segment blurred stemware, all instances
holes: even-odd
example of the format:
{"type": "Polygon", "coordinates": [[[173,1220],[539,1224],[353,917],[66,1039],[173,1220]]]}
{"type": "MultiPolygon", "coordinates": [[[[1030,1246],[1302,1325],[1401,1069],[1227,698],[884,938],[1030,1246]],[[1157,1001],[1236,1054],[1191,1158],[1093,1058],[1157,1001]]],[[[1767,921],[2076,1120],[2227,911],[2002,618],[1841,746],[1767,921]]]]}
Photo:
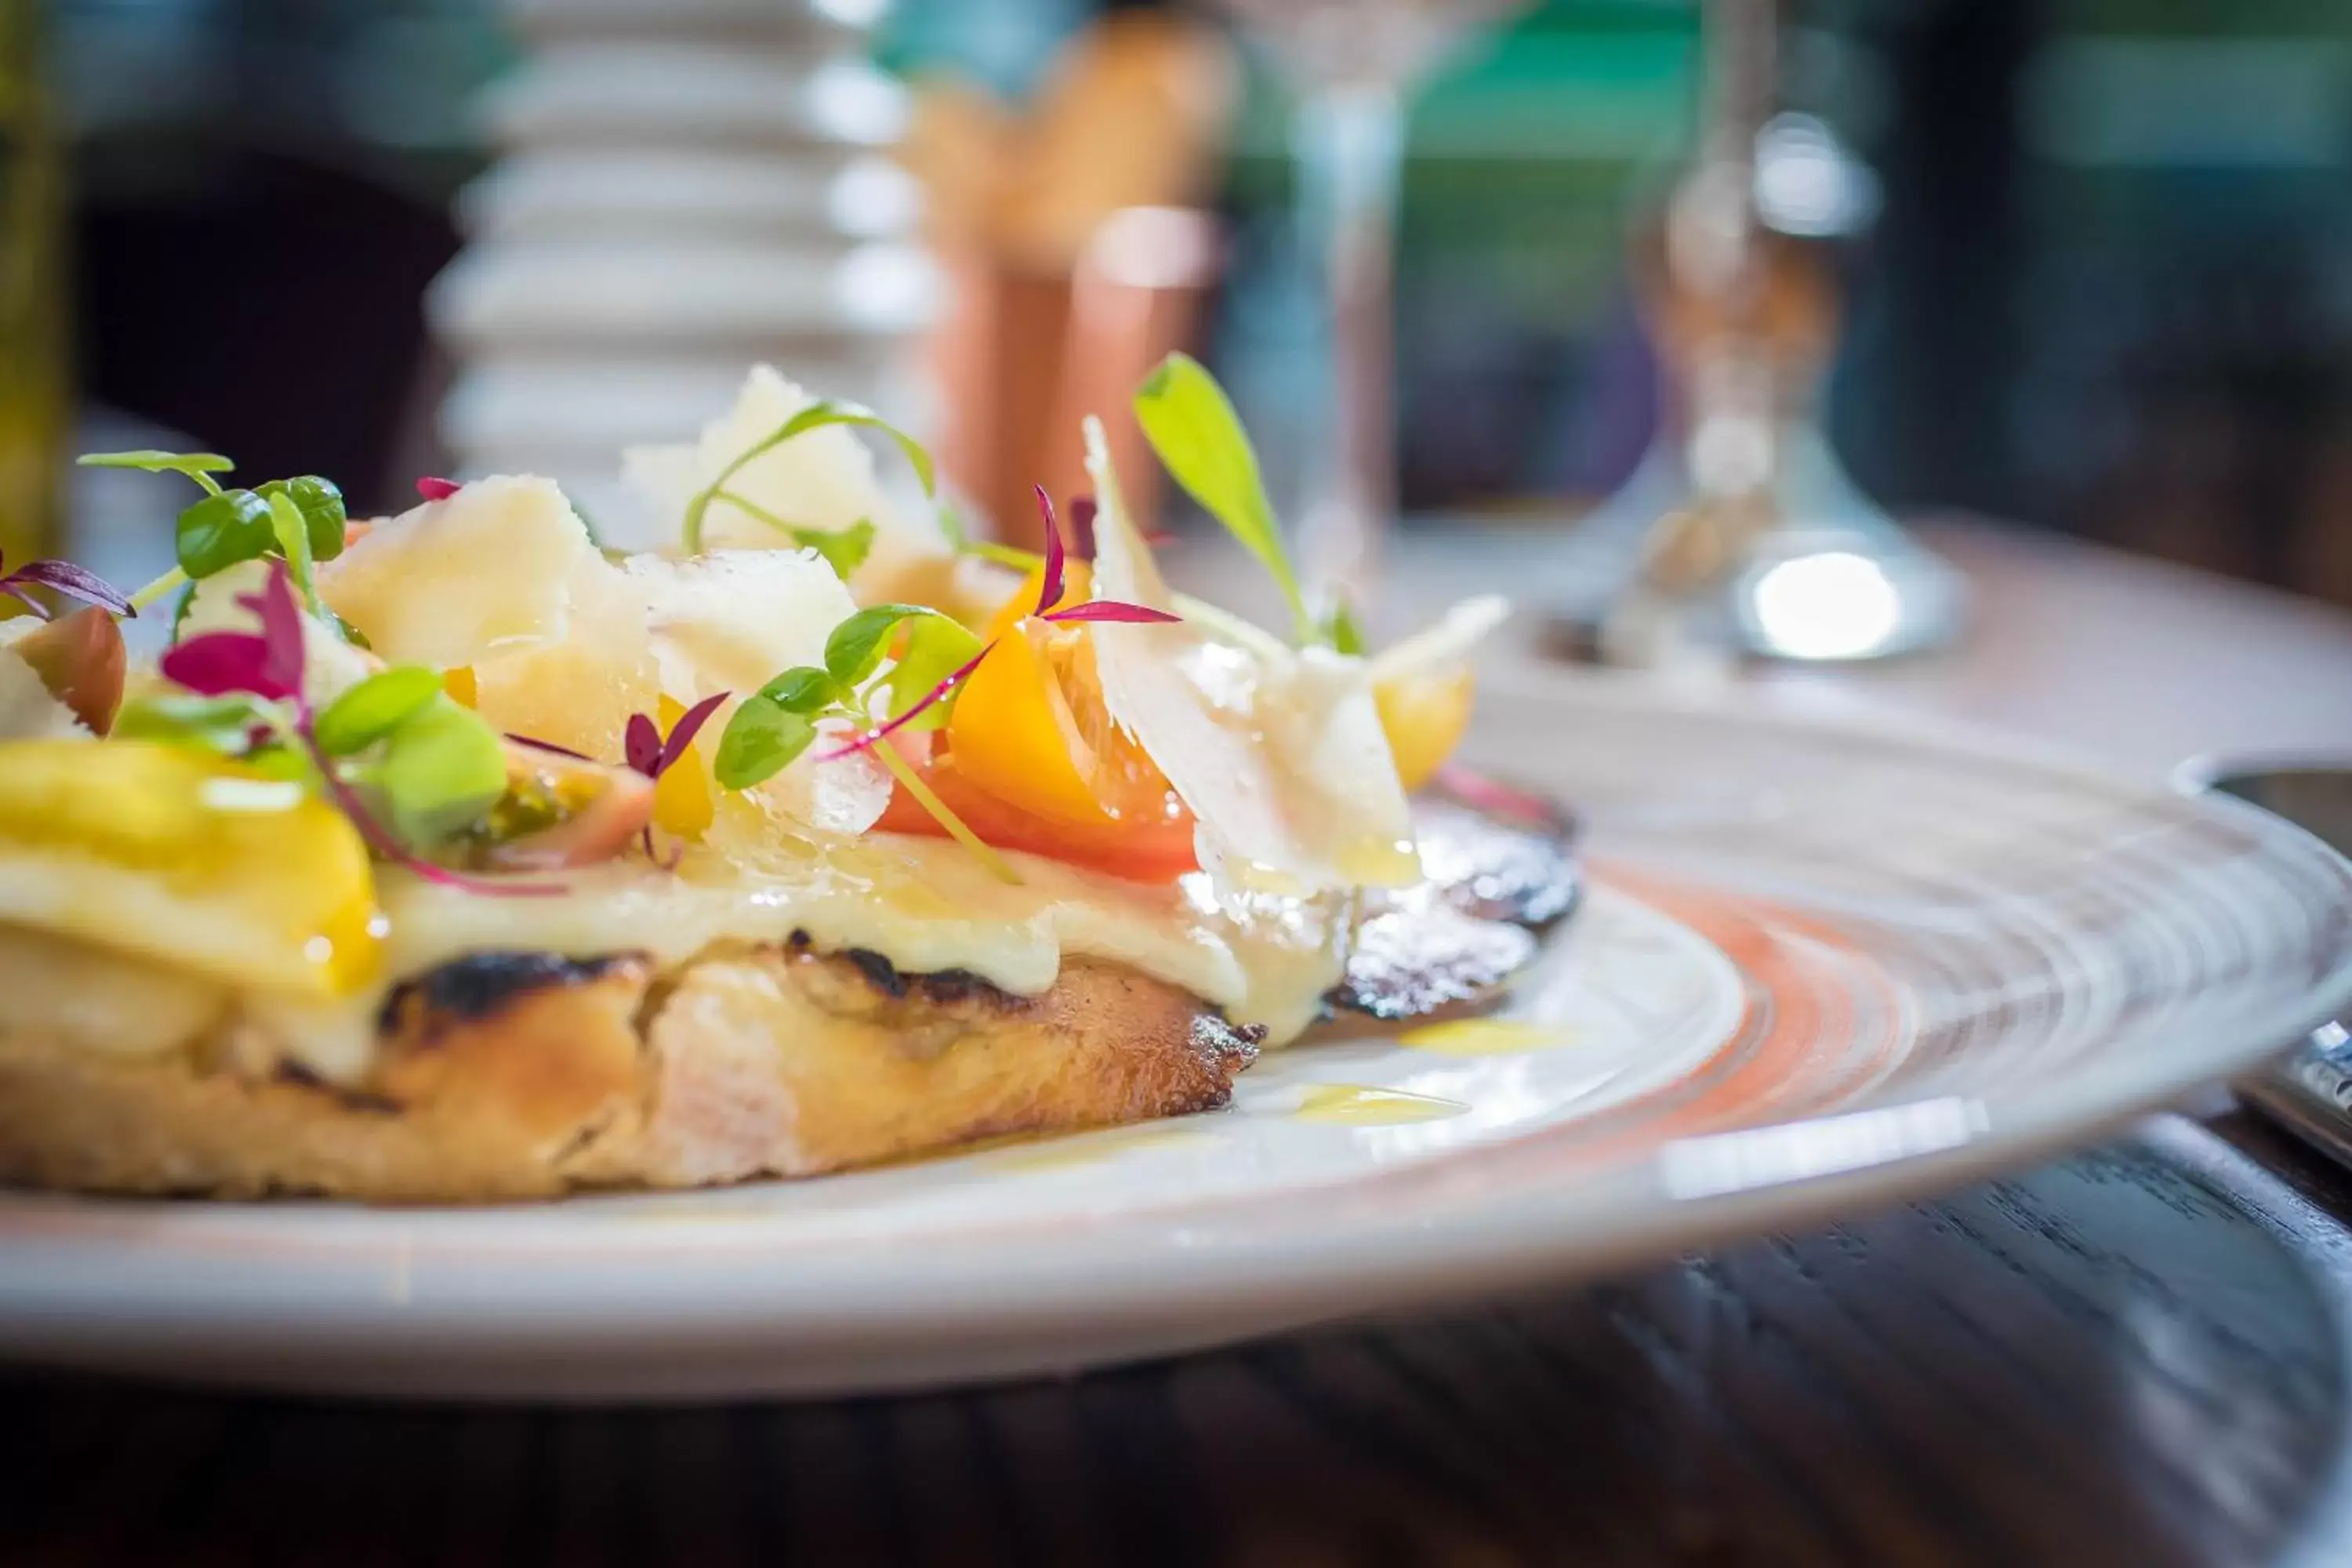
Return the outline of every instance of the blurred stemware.
{"type": "Polygon", "coordinates": [[[1297,547],[1306,581],[1326,611],[1337,602],[1362,611],[1378,595],[1384,542],[1396,515],[1391,281],[1407,96],[1473,30],[1499,22],[1527,0],[1215,0],[1270,60],[1297,95],[1291,139],[1297,176],[1297,221],[1303,251],[1320,262],[1320,300],[1328,332],[1328,397],[1297,515],[1297,547]]]}
{"type": "Polygon", "coordinates": [[[1832,244],[1864,225],[1875,205],[1875,182],[1821,121],[1780,110],[1778,0],[1708,0],[1704,15],[1703,118],[1695,161],[1659,216],[1637,229],[1633,264],[1663,374],[1659,430],[1634,476],[1580,526],[1570,548],[1575,591],[1559,606],[1559,642],[1577,654],[1639,666],[1718,663],[1741,654],[1812,660],[1864,660],[1918,650],[1948,639],[1959,624],[1961,583],[1847,479],[1822,429],[1821,395],[1836,342],[1840,302],[1832,244]]]}

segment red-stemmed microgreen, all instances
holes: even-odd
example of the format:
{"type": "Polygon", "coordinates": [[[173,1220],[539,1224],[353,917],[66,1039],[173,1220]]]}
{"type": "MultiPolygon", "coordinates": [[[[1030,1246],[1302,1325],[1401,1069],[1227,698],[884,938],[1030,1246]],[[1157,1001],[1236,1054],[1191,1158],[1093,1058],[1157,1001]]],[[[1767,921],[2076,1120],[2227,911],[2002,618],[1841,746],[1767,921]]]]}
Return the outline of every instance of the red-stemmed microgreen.
{"type": "MultiPolygon", "coordinates": [[[[82,455],[77,461],[83,466],[181,474],[205,492],[179,514],[175,525],[176,566],[127,596],[132,608],[146,608],[183,585],[209,577],[246,561],[273,557],[286,563],[300,597],[313,614],[322,614],[311,576],[313,563],[339,556],[346,540],[347,513],[341,491],[331,481],[313,474],[271,480],[252,489],[226,489],[211,476],[233,469],[230,460],[215,453],[179,454],[145,449],[82,455]]],[[[323,617],[342,635],[347,631],[331,617],[323,617]]]]}
{"type": "Polygon", "coordinates": [[[256,616],[257,630],[204,632],[165,651],[158,671],[179,689],[127,705],[114,733],[196,746],[303,781],[348,817],[373,852],[433,883],[503,896],[561,894],[561,886],[488,881],[462,875],[423,858],[411,847],[442,838],[477,822],[507,791],[507,768],[501,739],[487,722],[446,695],[437,672],[417,667],[394,667],[372,674],[319,710],[305,694],[305,621],[286,562],[274,560],[260,591],[236,600],[256,616]]]}
{"type": "MultiPolygon", "coordinates": [[[[684,756],[698,734],[731,694],[723,691],[704,699],[684,711],[665,738],[656,719],[641,712],[631,714],[625,727],[624,740],[625,761],[629,768],[655,784],[684,756]]],[[[650,822],[641,831],[642,844],[648,859],[657,858],[650,822]]]]}
{"type": "MultiPolygon", "coordinates": [[[[122,618],[135,617],[137,612],[128,597],[94,574],[72,563],[53,559],[35,559],[0,576],[0,592],[18,600],[43,620],[53,618],[49,608],[29,591],[35,586],[45,587],[122,618]]],[[[5,567],[5,557],[0,557],[0,567],[5,567]]]]}
{"type": "MultiPolygon", "coordinates": [[[[1064,594],[1067,555],[1051,497],[1042,486],[1033,486],[1044,518],[1045,550],[1039,597],[1034,618],[1051,623],[1088,623],[1163,624],[1180,621],[1180,616],[1142,605],[1116,600],[1093,600],[1058,609],[1054,607],[1064,594]]],[[[1093,503],[1087,500],[1087,520],[1089,541],[1091,537],[1093,503]]]]}
{"type": "Polygon", "coordinates": [[[436,502],[446,500],[457,495],[462,488],[462,482],[436,476],[419,476],[415,481],[415,491],[424,501],[436,502]]]}

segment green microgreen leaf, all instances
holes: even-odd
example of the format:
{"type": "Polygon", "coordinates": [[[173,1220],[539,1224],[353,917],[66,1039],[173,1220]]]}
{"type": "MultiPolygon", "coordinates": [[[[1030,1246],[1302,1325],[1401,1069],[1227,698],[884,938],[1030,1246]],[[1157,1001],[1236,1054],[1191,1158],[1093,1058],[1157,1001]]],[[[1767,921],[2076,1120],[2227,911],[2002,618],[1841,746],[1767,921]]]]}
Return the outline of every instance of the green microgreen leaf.
{"type": "Polygon", "coordinates": [[[331,756],[350,756],[387,737],[444,691],[438,672],[420,666],[402,666],[373,674],[341,693],[315,720],[312,732],[320,749],[331,756]]]}
{"type": "Polygon", "coordinates": [[[1336,652],[1345,656],[1361,658],[1368,652],[1368,647],[1360,626],[1349,605],[1342,600],[1334,602],[1321,626],[1322,640],[1336,652]]]}
{"type": "Polygon", "coordinates": [[[798,547],[815,550],[845,582],[863,564],[869,553],[877,531],[870,520],[864,519],[839,530],[826,530],[793,522],[730,489],[721,489],[712,499],[724,501],[786,536],[798,547]]]}
{"type": "Polygon", "coordinates": [[[175,643],[179,640],[184,622],[193,608],[196,595],[196,588],[194,582],[188,582],[183,589],[174,608],[169,632],[170,640],[175,643]]]}
{"type": "Polygon", "coordinates": [[[317,596],[310,524],[291,495],[281,489],[266,496],[273,534],[288,565],[289,578],[301,603],[310,613],[324,619],[324,610],[317,596]]]}
{"type": "Polygon", "coordinates": [[[1282,593],[1301,642],[1317,637],[1318,630],[1284,544],[1278,523],[1265,489],[1256,455],[1226,395],[1206,370],[1186,353],[1173,353],[1150,373],[1134,396],[1134,411],[1148,440],[1172,478],[1265,567],[1282,593]]]}
{"type": "Polygon", "coordinates": [[[790,710],[763,691],[740,703],[722,733],[713,763],[713,777],[721,787],[731,790],[749,789],[779,773],[802,754],[816,736],[815,720],[807,714],[790,710]]]}
{"type": "Polygon", "coordinates": [[[792,712],[813,717],[847,701],[850,693],[826,671],[814,667],[796,667],[775,677],[759,690],[757,695],[792,712]]]}
{"type": "Polygon", "coordinates": [[[276,730],[286,721],[282,710],[251,693],[238,692],[209,697],[167,690],[133,699],[121,705],[110,731],[111,738],[157,741],[231,756],[244,755],[256,730],[276,730]]]}
{"type": "Polygon", "coordinates": [[[230,471],[235,464],[223,455],[208,453],[182,454],[152,449],[136,449],[118,452],[83,454],[77,458],[77,466],[129,469],[151,472],[177,472],[193,479],[209,492],[217,493],[220,488],[209,476],[213,473],[230,471]]]}
{"type": "Polygon", "coordinates": [[[498,732],[478,715],[436,690],[384,735],[383,755],[366,775],[384,801],[396,831],[410,844],[425,844],[474,822],[506,793],[508,778],[505,752],[498,732]]]}
{"type": "MultiPolygon", "coordinates": [[[[912,437],[860,405],[821,399],[791,416],[783,425],[732,458],[703,490],[689,500],[683,521],[682,541],[688,553],[700,552],[708,508],[727,490],[729,481],[752,460],[797,436],[828,426],[864,426],[885,434],[898,444],[915,471],[927,497],[936,495],[936,469],[929,451],[912,437]]],[[[728,497],[740,506],[740,497],[728,497]]]]}
{"type": "Polygon", "coordinates": [[[825,668],[838,683],[850,688],[862,684],[880,663],[889,635],[903,621],[919,617],[947,618],[929,607],[906,604],[887,604],[861,609],[841,622],[828,637],[824,652],[825,668]]]}
{"type": "Polygon", "coordinates": [[[344,546],[347,520],[346,505],[340,489],[330,480],[317,475],[303,475],[286,479],[270,480],[257,487],[255,493],[266,499],[283,493],[292,500],[306,524],[310,552],[313,561],[332,560],[341,553],[344,546]]]}
{"type": "Polygon", "coordinates": [[[177,518],[175,545],[180,570],[192,581],[212,576],[230,566],[261,556],[275,545],[276,538],[269,501],[255,492],[240,489],[209,493],[183,510],[177,518]]]}
{"type": "MultiPolygon", "coordinates": [[[[917,620],[909,629],[908,644],[887,679],[887,710],[894,714],[906,712],[982,652],[982,639],[955,620],[941,615],[917,620]]],[[[933,731],[947,723],[960,689],[921,710],[901,727],[915,731],[933,731]]]]}

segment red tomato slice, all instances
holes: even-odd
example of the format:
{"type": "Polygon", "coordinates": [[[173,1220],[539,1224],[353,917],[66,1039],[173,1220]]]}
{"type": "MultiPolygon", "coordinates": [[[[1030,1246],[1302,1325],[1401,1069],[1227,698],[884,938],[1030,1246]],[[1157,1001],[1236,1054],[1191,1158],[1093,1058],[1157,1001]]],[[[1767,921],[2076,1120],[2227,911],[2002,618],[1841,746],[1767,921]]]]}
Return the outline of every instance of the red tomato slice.
{"type": "MultiPolygon", "coordinates": [[[[996,847],[1034,854],[1129,880],[1165,884],[1199,867],[1193,846],[1193,818],[1171,795],[1166,818],[1147,824],[1131,822],[1088,826],[1055,821],[992,796],[958,773],[950,756],[918,763],[926,784],[982,840],[996,847]]],[[[901,787],[876,826],[878,830],[945,837],[944,828],[901,787]]]]}

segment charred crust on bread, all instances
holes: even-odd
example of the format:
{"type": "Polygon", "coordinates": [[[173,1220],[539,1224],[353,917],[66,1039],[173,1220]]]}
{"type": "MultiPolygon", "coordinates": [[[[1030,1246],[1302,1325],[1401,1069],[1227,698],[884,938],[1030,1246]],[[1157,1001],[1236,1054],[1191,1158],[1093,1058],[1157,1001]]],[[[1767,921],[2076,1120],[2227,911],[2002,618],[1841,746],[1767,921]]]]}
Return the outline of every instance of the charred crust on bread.
{"type": "Polygon", "coordinates": [[[582,960],[536,950],[495,950],[469,954],[439,965],[395,986],[386,999],[379,1017],[379,1029],[387,1036],[421,1018],[442,1024],[470,1024],[487,1021],[538,991],[592,984],[634,955],[609,953],[582,960]]]}

